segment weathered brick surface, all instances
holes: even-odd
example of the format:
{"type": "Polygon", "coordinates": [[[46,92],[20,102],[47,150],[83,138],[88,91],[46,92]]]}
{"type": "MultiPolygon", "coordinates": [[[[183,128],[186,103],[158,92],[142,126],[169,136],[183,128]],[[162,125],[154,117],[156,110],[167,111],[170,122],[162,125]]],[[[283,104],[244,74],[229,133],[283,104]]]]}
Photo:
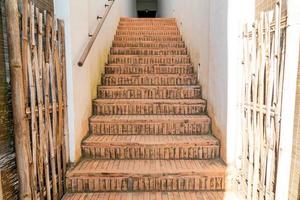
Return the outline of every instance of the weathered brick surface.
{"type": "Polygon", "coordinates": [[[179,191],[224,190],[225,184],[225,168],[223,162],[219,160],[212,161],[198,160],[172,160],[114,160],[83,160],[75,169],[67,174],[66,184],[69,192],[83,192],[87,191],[94,192],[99,192],[144,191],[179,191]]]}
{"type": "Polygon", "coordinates": [[[191,135],[208,134],[209,129],[210,125],[210,118],[204,115],[158,115],[154,116],[150,115],[113,115],[109,116],[94,116],[90,118],[90,130],[92,134],[96,134],[129,135],[135,134],[154,135],[191,135]]]}
{"type": "Polygon", "coordinates": [[[154,35],[158,35],[156,36],[163,35],[161,36],[168,35],[170,36],[175,35],[180,35],[180,32],[177,30],[166,30],[168,31],[162,30],[155,30],[157,31],[153,30],[147,31],[148,30],[134,31],[120,30],[116,32],[116,35],[125,36],[137,36],[141,35],[139,36],[149,35],[147,36],[154,35]]]}
{"type": "MultiPolygon", "coordinates": [[[[205,100],[201,99],[201,90],[192,64],[187,49],[173,18],[161,19],[148,19],[122,18],[119,25],[110,53],[101,82],[97,89],[97,98],[93,102],[93,116],[89,119],[90,127],[90,134],[82,143],[83,158],[73,169],[69,170],[66,180],[66,187],[68,192],[80,193],[85,192],[83,196],[79,194],[69,195],[64,199],[93,197],[103,194],[111,193],[110,200],[117,194],[135,192],[143,192],[142,196],[148,192],[172,192],[171,196],[179,191],[206,191],[204,196],[200,193],[194,193],[197,200],[196,194],[200,195],[198,199],[222,199],[220,193],[207,193],[214,191],[224,191],[225,185],[226,165],[219,159],[220,149],[220,142],[210,134],[211,119],[206,115],[207,105],[205,100]]],[[[193,199],[180,197],[175,199],[193,199]]],[[[157,193],[158,199],[162,193],[157,193]]]]}
{"type": "Polygon", "coordinates": [[[159,74],[151,75],[147,74],[137,75],[111,74],[107,74],[103,76],[102,80],[102,84],[108,86],[120,86],[129,85],[127,86],[134,85],[155,85],[159,86],[184,85],[196,85],[197,83],[197,76],[193,74],[186,74],[178,76],[177,74],[159,74]]]}
{"type": "Polygon", "coordinates": [[[157,48],[129,48],[115,47],[111,49],[111,54],[116,55],[156,55],[187,55],[187,53],[188,53],[186,48],[163,48],[165,49],[157,48]]]}
{"type": "Polygon", "coordinates": [[[91,135],[82,143],[82,149],[85,157],[99,159],[173,159],[214,159],[219,157],[219,142],[213,137],[208,135],[190,136],[189,137],[183,136],[167,136],[141,135],[122,136],[118,135],[114,136],[106,135],[101,136],[91,135]]]}
{"type": "Polygon", "coordinates": [[[170,36],[138,36],[132,35],[134,36],[128,36],[116,35],[114,39],[114,41],[118,41],[135,42],[142,42],[146,41],[157,42],[178,42],[182,41],[182,37],[180,35],[170,36]]]}
{"type": "Polygon", "coordinates": [[[128,55],[110,55],[109,58],[109,64],[161,64],[165,65],[172,64],[190,64],[190,57],[187,55],[178,55],[174,56],[170,55],[166,56],[150,56],[128,55]]]}
{"type": "Polygon", "coordinates": [[[131,47],[148,48],[184,48],[185,46],[184,42],[183,41],[169,42],[159,42],[159,43],[148,41],[138,42],[134,43],[136,42],[113,41],[112,46],[115,47],[131,47]]]}
{"type": "Polygon", "coordinates": [[[148,99],[119,99],[114,100],[106,99],[98,99],[93,101],[93,110],[95,115],[188,115],[205,114],[206,110],[206,101],[201,99],[176,100],[148,99]]]}
{"type": "Polygon", "coordinates": [[[147,65],[143,64],[135,65],[129,65],[125,64],[121,65],[116,64],[114,65],[107,65],[105,68],[105,74],[193,74],[194,70],[191,64],[173,65],[166,66],[158,65],[147,65]]]}
{"type": "Polygon", "coordinates": [[[194,99],[201,98],[201,87],[197,86],[98,86],[98,98],[113,99],[194,99]]]}
{"type": "Polygon", "coordinates": [[[181,192],[175,191],[177,192],[123,192],[113,193],[109,192],[93,193],[70,193],[65,196],[64,196],[63,200],[82,200],[80,199],[99,200],[109,199],[118,200],[149,200],[147,199],[154,200],[208,200],[224,200],[225,195],[224,192],[220,191],[200,191],[196,192],[186,191],[181,192]]]}

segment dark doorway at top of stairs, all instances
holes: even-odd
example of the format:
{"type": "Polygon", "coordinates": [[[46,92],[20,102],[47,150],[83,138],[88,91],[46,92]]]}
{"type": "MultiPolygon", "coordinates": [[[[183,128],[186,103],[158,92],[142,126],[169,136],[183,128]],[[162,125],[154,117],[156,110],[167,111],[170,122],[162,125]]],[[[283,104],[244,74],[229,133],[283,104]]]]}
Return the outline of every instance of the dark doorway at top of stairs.
{"type": "Polygon", "coordinates": [[[155,18],[156,16],[157,11],[153,10],[149,11],[151,10],[141,10],[136,12],[139,12],[137,13],[139,18],[155,18]]]}

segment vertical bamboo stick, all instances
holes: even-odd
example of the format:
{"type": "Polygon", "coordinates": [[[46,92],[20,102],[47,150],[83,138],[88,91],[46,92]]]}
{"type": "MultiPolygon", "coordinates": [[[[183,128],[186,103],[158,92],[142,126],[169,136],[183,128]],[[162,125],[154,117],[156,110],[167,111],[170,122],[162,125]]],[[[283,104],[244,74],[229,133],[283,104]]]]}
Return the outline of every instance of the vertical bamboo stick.
{"type": "Polygon", "coordinates": [[[26,109],[28,105],[28,95],[29,97],[28,90],[28,76],[27,72],[28,58],[28,20],[28,0],[22,0],[22,57],[23,75],[24,89],[25,103],[26,109]]]}
{"type": "Polygon", "coordinates": [[[59,197],[61,198],[63,193],[62,182],[62,160],[61,156],[62,144],[63,122],[63,107],[62,102],[63,104],[62,94],[61,67],[59,57],[59,47],[58,49],[59,44],[57,40],[55,43],[54,54],[54,65],[56,72],[56,83],[57,87],[58,107],[58,123],[57,142],[57,152],[59,152],[59,154],[57,156],[58,172],[59,184],[59,197]]]}
{"type": "Polygon", "coordinates": [[[25,111],[25,105],[24,98],[25,100],[23,73],[21,55],[19,22],[18,15],[18,6],[16,0],[6,0],[5,5],[7,13],[7,27],[9,38],[9,44],[10,64],[11,81],[12,91],[12,98],[14,122],[14,127],[15,145],[17,165],[17,169],[19,177],[20,194],[19,195],[20,199],[32,199],[31,187],[30,178],[29,168],[30,162],[30,157],[29,130],[28,123],[25,111]]]}
{"type": "MultiPolygon", "coordinates": [[[[50,66],[53,66],[52,59],[50,43],[51,37],[51,29],[52,17],[48,14],[47,13],[46,24],[46,49],[45,53],[46,61],[46,71],[47,69],[45,76],[45,107],[50,109],[50,93],[49,89],[50,85],[50,66]]],[[[57,185],[56,162],[55,157],[54,143],[53,140],[52,125],[49,111],[50,110],[46,109],[46,116],[47,126],[49,141],[50,159],[51,165],[52,185],[52,192],[53,200],[58,200],[57,185]]]]}
{"type": "Polygon", "coordinates": [[[32,172],[33,178],[32,182],[33,186],[33,193],[35,199],[37,196],[37,182],[36,184],[37,176],[37,130],[36,111],[35,113],[36,105],[36,97],[35,76],[33,70],[31,54],[31,51],[34,46],[35,45],[34,30],[34,22],[35,24],[34,15],[34,8],[32,4],[30,6],[30,29],[31,45],[30,43],[31,48],[27,47],[30,51],[28,51],[28,77],[30,96],[31,116],[31,136],[32,144],[31,142],[32,150],[32,166],[33,174],[32,172]]]}
{"type": "Polygon", "coordinates": [[[66,167],[67,160],[65,152],[66,152],[66,143],[65,130],[65,126],[64,128],[65,122],[65,118],[66,110],[64,110],[64,88],[65,84],[64,75],[64,58],[63,51],[64,51],[62,42],[63,38],[62,21],[60,20],[58,20],[58,44],[59,52],[58,50],[59,56],[59,62],[60,70],[59,68],[60,80],[60,87],[58,88],[59,100],[60,104],[59,105],[59,111],[61,111],[61,122],[60,120],[61,126],[61,148],[63,153],[62,154],[62,175],[64,184],[65,182],[65,176],[64,176],[67,170],[67,165],[66,167]]]}

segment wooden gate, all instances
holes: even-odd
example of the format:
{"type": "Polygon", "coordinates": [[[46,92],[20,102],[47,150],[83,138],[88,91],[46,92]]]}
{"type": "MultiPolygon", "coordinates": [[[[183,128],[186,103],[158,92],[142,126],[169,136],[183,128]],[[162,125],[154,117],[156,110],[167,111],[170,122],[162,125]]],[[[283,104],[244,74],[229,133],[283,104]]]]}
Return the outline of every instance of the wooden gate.
{"type": "Polygon", "coordinates": [[[64,193],[64,181],[68,160],[68,136],[66,82],[66,75],[64,29],[64,25],[63,21],[54,19],[48,12],[40,10],[31,3],[29,4],[27,0],[22,0],[22,6],[18,5],[17,0],[6,0],[5,4],[7,16],[7,23],[9,39],[10,68],[11,78],[15,143],[16,155],[20,189],[20,199],[60,199],[64,193]],[[21,15],[21,20],[17,17],[21,15]]]}
{"type": "Polygon", "coordinates": [[[286,30],[286,17],[281,17],[281,2],[277,1],[276,5],[274,10],[260,13],[258,20],[250,26],[252,30],[247,30],[248,25],[245,26],[243,40],[243,61],[244,69],[243,98],[243,125],[242,123],[243,139],[242,171],[241,176],[242,191],[246,199],[262,199],[271,200],[275,198],[276,178],[279,144],[281,137],[280,127],[282,91],[284,73],[286,30]]]}

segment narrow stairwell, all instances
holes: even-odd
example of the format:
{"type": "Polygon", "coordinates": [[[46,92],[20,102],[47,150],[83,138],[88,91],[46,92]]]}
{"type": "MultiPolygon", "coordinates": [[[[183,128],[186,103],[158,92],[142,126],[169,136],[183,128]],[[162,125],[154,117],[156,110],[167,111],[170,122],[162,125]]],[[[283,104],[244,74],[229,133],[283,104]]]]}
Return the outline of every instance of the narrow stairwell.
{"type": "Polygon", "coordinates": [[[102,81],[102,85],[98,86],[98,98],[93,103],[93,115],[90,119],[90,134],[82,143],[83,158],[76,166],[68,171],[66,181],[67,193],[63,199],[169,199],[206,199],[219,200],[223,199],[225,184],[225,164],[220,158],[220,142],[211,134],[210,125],[211,121],[206,112],[206,101],[201,98],[201,88],[198,84],[188,53],[174,19],[162,18],[149,19],[121,18],[102,81]]]}

